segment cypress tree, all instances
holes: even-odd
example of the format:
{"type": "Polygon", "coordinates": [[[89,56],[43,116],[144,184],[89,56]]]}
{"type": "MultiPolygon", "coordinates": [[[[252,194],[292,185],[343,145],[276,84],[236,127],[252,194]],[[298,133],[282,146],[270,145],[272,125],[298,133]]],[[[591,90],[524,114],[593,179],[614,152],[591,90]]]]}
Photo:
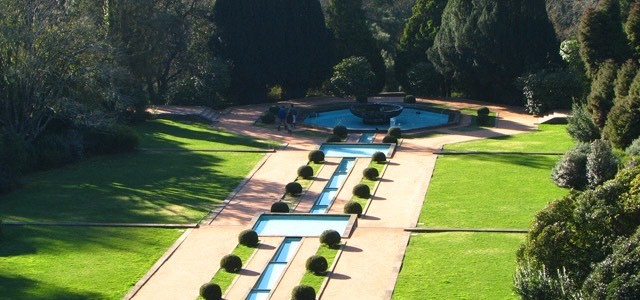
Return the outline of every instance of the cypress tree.
{"type": "Polygon", "coordinates": [[[366,16],[362,6],[362,0],[330,0],[327,5],[326,12],[327,25],[333,32],[335,37],[336,53],[336,62],[351,57],[365,57],[371,66],[376,78],[373,90],[377,92],[382,90],[385,84],[385,64],[379,49],[373,36],[366,22],[366,16]]]}
{"type": "Polygon", "coordinates": [[[579,26],[578,35],[580,46],[580,54],[587,70],[587,74],[591,77],[598,71],[599,65],[610,59],[620,64],[629,58],[630,52],[624,32],[622,27],[619,4],[617,0],[605,0],[600,2],[596,9],[590,8],[586,10],[582,18],[579,26]]]}
{"type": "Polygon", "coordinates": [[[440,27],[442,14],[447,2],[446,0],[418,0],[415,4],[412,10],[412,15],[407,22],[404,29],[398,45],[395,67],[396,76],[403,86],[407,87],[407,75],[411,65],[415,66],[419,63],[424,63],[428,61],[426,52],[433,44],[436,35],[440,27]]]}
{"type": "Polygon", "coordinates": [[[616,78],[617,65],[612,60],[608,60],[601,65],[594,78],[591,85],[591,90],[587,98],[587,103],[588,109],[596,125],[601,129],[604,127],[607,115],[613,106],[615,96],[614,89],[614,81],[616,78]]]}
{"type": "Polygon", "coordinates": [[[515,86],[515,78],[527,71],[536,71],[551,62],[559,61],[557,50],[559,45],[545,9],[544,1],[538,0],[499,1],[481,0],[450,0],[444,10],[440,29],[436,35],[433,47],[428,52],[428,57],[446,80],[452,80],[456,87],[467,96],[483,99],[492,99],[496,101],[510,103],[519,103],[521,98],[515,86]]]}
{"type": "Polygon", "coordinates": [[[608,140],[616,147],[620,149],[624,149],[631,144],[632,141],[640,136],[640,71],[634,78],[633,82],[629,90],[629,94],[625,97],[617,101],[611,110],[607,118],[603,131],[603,137],[608,140]]]}
{"type": "Polygon", "coordinates": [[[615,80],[615,98],[614,102],[627,96],[629,89],[634,77],[638,71],[638,65],[635,61],[630,59],[625,62],[620,68],[617,73],[617,76],[615,80]]]}
{"type": "Polygon", "coordinates": [[[629,15],[625,24],[625,31],[632,51],[635,58],[640,58],[640,2],[635,2],[631,7],[629,15]]]}
{"type": "Polygon", "coordinates": [[[217,0],[213,10],[213,20],[216,26],[216,31],[211,39],[210,45],[215,54],[231,61],[233,65],[231,85],[231,93],[245,102],[260,102],[266,99],[266,85],[281,85],[284,89],[285,97],[302,97],[310,85],[329,76],[334,59],[333,54],[333,39],[331,33],[325,25],[322,10],[318,2],[314,0],[217,0]]]}

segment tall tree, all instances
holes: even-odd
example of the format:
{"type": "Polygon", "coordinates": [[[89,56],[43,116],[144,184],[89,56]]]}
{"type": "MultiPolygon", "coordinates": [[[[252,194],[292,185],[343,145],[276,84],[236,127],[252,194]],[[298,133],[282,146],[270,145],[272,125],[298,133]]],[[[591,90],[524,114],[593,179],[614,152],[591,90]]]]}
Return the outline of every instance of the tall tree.
{"type": "Polygon", "coordinates": [[[634,2],[631,7],[631,9],[624,28],[628,38],[630,47],[633,52],[633,54],[636,59],[640,58],[640,2],[634,2]]]}
{"type": "Polygon", "coordinates": [[[428,62],[426,51],[433,45],[435,37],[440,27],[442,14],[447,2],[446,0],[418,0],[413,7],[413,14],[406,24],[397,48],[397,54],[395,68],[396,76],[401,84],[405,87],[408,85],[407,78],[407,74],[411,66],[420,63],[424,63],[428,62]]]}
{"type": "Polygon", "coordinates": [[[366,16],[362,6],[362,0],[330,0],[326,8],[327,18],[327,25],[333,32],[335,36],[336,46],[336,56],[338,61],[349,57],[358,56],[365,57],[371,66],[376,78],[374,87],[374,91],[381,91],[385,84],[385,64],[379,49],[366,22],[366,16]]]}
{"type": "Polygon", "coordinates": [[[596,125],[601,129],[603,128],[607,118],[607,115],[613,106],[615,97],[614,86],[614,82],[616,78],[617,70],[617,66],[613,60],[607,60],[606,62],[602,63],[593,78],[589,95],[587,97],[587,103],[588,109],[596,125]]]}
{"type": "Polygon", "coordinates": [[[325,26],[322,10],[318,2],[313,0],[276,0],[272,1],[262,0],[257,1],[247,0],[217,0],[213,9],[213,20],[217,30],[211,39],[210,47],[215,54],[232,62],[231,94],[244,103],[259,102],[266,100],[266,85],[282,85],[288,98],[303,96],[310,85],[329,76],[334,59],[333,54],[334,45],[331,33],[325,26]]]}
{"type": "Polygon", "coordinates": [[[442,18],[442,25],[436,36],[433,47],[428,51],[429,58],[446,80],[452,80],[456,88],[470,97],[509,103],[520,103],[521,98],[515,86],[515,79],[526,71],[533,72],[544,67],[550,62],[558,61],[558,44],[552,27],[548,19],[543,0],[528,1],[450,0],[445,8],[442,18]]]}
{"type": "Polygon", "coordinates": [[[596,9],[590,8],[586,11],[581,20],[578,35],[580,46],[580,53],[586,67],[588,76],[594,76],[601,64],[610,59],[619,64],[622,63],[629,58],[630,52],[626,37],[622,27],[619,4],[618,0],[605,0],[600,2],[596,9]]]}
{"type": "Polygon", "coordinates": [[[634,78],[627,96],[616,100],[607,117],[603,132],[603,137],[611,142],[615,146],[620,149],[624,149],[631,144],[632,141],[640,136],[640,72],[634,78]]]}

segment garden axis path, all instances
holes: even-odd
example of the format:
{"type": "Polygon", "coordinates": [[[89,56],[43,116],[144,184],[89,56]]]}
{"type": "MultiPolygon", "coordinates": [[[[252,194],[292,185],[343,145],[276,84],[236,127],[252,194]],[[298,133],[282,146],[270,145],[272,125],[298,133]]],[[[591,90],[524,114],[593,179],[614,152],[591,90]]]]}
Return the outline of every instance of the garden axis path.
{"type": "MultiPolygon", "coordinates": [[[[392,294],[410,234],[403,229],[416,226],[436,160],[434,152],[446,144],[497,136],[515,134],[535,130],[537,119],[526,114],[520,109],[489,105],[490,109],[499,115],[496,127],[471,131],[437,130],[446,134],[420,139],[403,139],[389,163],[365,216],[360,219],[335,267],[326,287],[319,295],[319,299],[351,299],[356,292],[359,299],[390,299],[392,294]]],[[[189,231],[161,261],[148,274],[139,284],[141,288],[126,298],[141,299],[196,299],[200,285],[210,280],[217,270],[219,260],[237,245],[237,234],[250,226],[251,219],[258,213],[268,211],[271,204],[282,195],[285,184],[293,180],[298,166],[306,163],[308,151],[317,148],[323,139],[296,135],[268,128],[253,126],[254,121],[268,108],[267,104],[234,108],[221,116],[215,126],[220,129],[258,138],[280,141],[287,145],[284,149],[267,155],[250,176],[245,184],[211,223],[189,231]]],[[[270,254],[259,249],[244,268],[244,272],[229,289],[226,294],[227,299],[236,300],[246,296],[251,283],[255,282],[270,254]]],[[[302,272],[291,266],[275,289],[273,299],[289,296],[291,286],[298,284],[302,272]]],[[[487,104],[476,102],[459,102],[428,100],[461,108],[476,107],[487,104]]],[[[333,99],[318,99],[292,103],[300,107],[337,100],[333,99]]],[[[278,241],[269,238],[262,241],[271,249],[277,246],[278,241]]],[[[340,193],[337,201],[345,201],[349,194],[340,193]]],[[[341,213],[341,208],[333,207],[330,213],[341,213]]]]}

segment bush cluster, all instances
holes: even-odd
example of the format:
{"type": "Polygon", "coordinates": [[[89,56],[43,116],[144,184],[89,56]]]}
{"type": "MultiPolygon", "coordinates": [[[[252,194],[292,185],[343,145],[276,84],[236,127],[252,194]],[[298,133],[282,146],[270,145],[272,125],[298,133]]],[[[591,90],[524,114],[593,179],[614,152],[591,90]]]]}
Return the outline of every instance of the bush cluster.
{"type": "Polygon", "coordinates": [[[297,171],[298,176],[304,178],[304,179],[308,179],[312,178],[314,174],[312,173],[314,172],[312,167],[308,165],[303,165],[298,168],[297,171]]]}
{"type": "Polygon", "coordinates": [[[387,158],[385,153],[379,151],[372,154],[372,160],[375,162],[380,163],[385,162],[387,158]]]}
{"type": "Polygon", "coordinates": [[[292,300],[315,300],[316,296],[316,293],[313,287],[305,285],[297,285],[292,291],[292,300]]]}
{"type": "Polygon", "coordinates": [[[274,202],[271,206],[271,207],[270,211],[276,213],[289,213],[290,211],[290,209],[287,203],[280,201],[276,202],[274,202]]]}
{"type": "Polygon", "coordinates": [[[265,112],[261,117],[261,122],[265,124],[274,124],[276,120],[276,115],[270,112],[265,112]]]}
{"type": "Polygon", "coordinates": [[[348,129],[343,125],[336,125],[333,129],[333,134],[343,139],[347,137],[348,133],[348,129]]]}
{"type": "Polygon", "coordinates": [[[253,248],[257,247],[259,240],[257,232],[251,229],[246,229],[241,232],[238,237],[238,240],[241,245],[245,245],[245,246],[253,248]]]}
{"type": "Polygon", "coordinates": [[[396,126],[391,126],[387,131],[387,135],[392,136],[398,139],[400,139],[402,136],[402,131],[400,127],[396,126]]]}
{"type": "Polygon", "coordinates": [[[232,254],[228,254],[223,257],[220,262],[220,267],[224,269],[227,272],[231,273],[235,273],[239,272],[242,267],[242,260],[236,255],[232,254]]]}
{"type": "Polygon", "coordinates": [[[384,143],[391,143],[396,144],[398,143],[398,139],[396,137],[389,135],[385,135],[382,141],[384,143]]]}
{"type": "Polygon", "coordinates": [[[296,196],[301,194],[303,190],[301,184],[297,182],[289,182],[285,187],[285,191],[286,193],[291,195],[296,196]]]}
{"type": "Polygon", "coordinates": [[[320,150],[313,150],[309,152],[308,157],[309,161],[311,161],[315,163],[320,163],[324,161],[325,159],[325,153],[320,150]]]}
{"type": "Polygon", "coordinates": [[[320,242],[330,247],[331,248],[337,248],[341,241],[341,235],[335,230],[330,229],[322,232],[319,238],[320,242]]]}
{"type": "Polygon", "coordinates": [[[89,128],[84,132],[85,147],[87,152],[97,154],[113,154],[129,152],[134,150],[138,145],[139,139],[134,130],[129,127],[120,125],[115,125],[110,127],[96,128],[89,128]]]}
{"type": "Polygon", "coordinates": [[[222,293],[221,288],[218,284],[212,283],[204,283],[200,288],[200,296],[206,300],[218,300],[222,299],[222,293]]]}
{"type": "Polygon", "coordinates": [[[361,183],[354,186],[352,191],[353,195],[357,196],[361,198],[368,198],[371,196],[370,191],[370,189],[368,185],[361,183]]]}
{"type": "Polygon", "coordinates": [[[325,274],[328,268],[328,262],[325,257],[319,255],[315,255],[310,257],[306,260],[306,270],[307,270],[314,273],[315,274],[320,275],[325,274]]]}
{"type": "Polygon", "coordinates": [[[346,203],[343,209],[344,213],[349,214],[355,214],[359,217],[362,215],[363,209],[362,205],[359,203],[355,201],[350,201],[346,203]]]}
{"type": "Polygon", "coordinates": [[[372,167],[368,167],[363,170],[363,176],[369,180],[376,180],[379,176],[379,172],[376,168],[372,167]]]}
{"type": "Polygon", "coordinates": [[[403,100],[403,102],[408,104],[412,104],[416,103],[416,97],[412,95],[406,95],[403,100]]]}
{"type": "Polygon", "coordinates": [[[640,138],[635,138],[637,139],[633,140],[631,144],[626,148],[625,153],[630,156],[640,156],[640,138]]]}

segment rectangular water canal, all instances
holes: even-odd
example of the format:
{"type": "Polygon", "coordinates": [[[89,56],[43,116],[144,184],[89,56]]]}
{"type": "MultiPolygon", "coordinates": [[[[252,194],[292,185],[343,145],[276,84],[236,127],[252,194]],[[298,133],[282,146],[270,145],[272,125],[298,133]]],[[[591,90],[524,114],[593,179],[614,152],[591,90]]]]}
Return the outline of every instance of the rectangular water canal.
{"type": "Polygon", "coordinates": [[[314,214],[261,214],[256,218],[253,228],[260,236],[274,236],[297,237],[318,237],[324,231],[330,229],[335,230],[345,236],[347,236],[355,224],[357,217],[356,215],[336,215],[314,214]]]}
{"type": "Polygon", "coordinates": [[[286,238],[283,242],[278,250],[265,269],[262,273],[256,284],[249,294],[246,300],[259,300],[268,299],[271,290],[275,287],[287,266],[295,254],[301,242],[301,238],[286,238]]]}
{"type": "Polygon", "coordinates": [[[395,144],[389,144],[385,143],[379,144],[361,144],[339,143],[324,143],[320,146],[320,150],[324,152],[325,157],[340,157],[361,158],[370,157],[376,152],[383,152],[387,157],[391,157],[395,148],[395,144]]]}

